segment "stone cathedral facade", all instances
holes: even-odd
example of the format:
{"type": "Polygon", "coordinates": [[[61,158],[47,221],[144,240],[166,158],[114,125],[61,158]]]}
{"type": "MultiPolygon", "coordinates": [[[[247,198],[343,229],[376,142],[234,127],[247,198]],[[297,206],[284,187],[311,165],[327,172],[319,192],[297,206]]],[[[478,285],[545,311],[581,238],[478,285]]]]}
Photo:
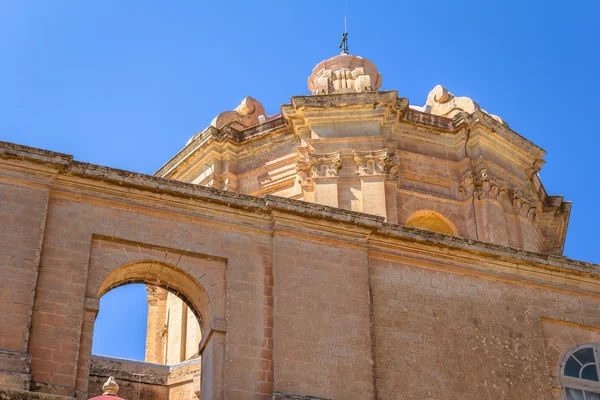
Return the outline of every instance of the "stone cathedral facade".
{"type": "Polygon", "coordinates": [[[72,156],[6,143],[0,145],[0,398],[83,399],[102,394],[102,384],[114,375],[104,386],[125,399],[555,399],[600,399],[600,267],[562,257],[571,204],[545,191],[538,174],[546,152],[512,130],[502,118],[484,111],[472,99],[455,95],[440,85],[431,90],[424,105],[412,105],[395,90],[381,91],[382,78],[372,61],[344,53],[318,64],[308,79],[309,96],[293,96],[277,115],[268,115],[259,101],[247,96],[235,110],[222,112],[152,177],[72,160],[72,156]],[[145,363],[90,354],[99,297],[117,286],[143,282],[148,288],[148,322],[145,363]]]}

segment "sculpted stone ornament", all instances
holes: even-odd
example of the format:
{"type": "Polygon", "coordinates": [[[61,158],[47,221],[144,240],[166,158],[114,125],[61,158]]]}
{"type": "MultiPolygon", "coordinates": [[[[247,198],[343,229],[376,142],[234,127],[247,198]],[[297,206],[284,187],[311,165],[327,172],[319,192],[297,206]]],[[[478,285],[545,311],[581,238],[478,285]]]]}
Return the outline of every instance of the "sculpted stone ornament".
{"type": "Polygon", "coordinates": [[[359,176],[370,175],[381,175],[386,174],[386,161],[388,157],[388,149],[382,149],[382,150],[363,152],[353,151],[354,159],[357,169],[357,173],[359,176]]]}
{"type": "Polygon", "coordinates": [[[514,213],[535,221],[537,214],[537,202],[532,199],[526,197],[518,190],[513,192],[514,199],[513,200],[513,205],[514,213]]]}
{"type": "Polygon", "coordinates": [[[474,180],[472,171],[468,170],[460,179],[458,192],[462,201],[473,196],[475,187],[474,184],[474,180]]]}
{"type": "Polygon", "coordinates": [[[103,392],[103,395],[114,395],[116,396],[119,390],[119,386],[115,380],[113,376],[110,376],[107,381],[103,384],[102,388],[103,392]]]}
{"type": "Polygon", "coordinates": [[[482,168],[479,173],[476,177],[475,182],[475,187],[474,194],[477,199],[481,199],[485,197],[492,198],[499,201],[501,197],[501,195],[505,193],[507,188],[505,183],[498,179],[490,176],[485,168],[482,168]]]}
{"type": "Polygon", "coordinates": [[[497,116],[489,113],[484,110],[474,101],[470,98],[462,96],[458,97],[454,95],[441,85],[436,85],[429,94],[426,101],[426,106],[430,108],[431,114],[437,115],[449,118],[453,118],[462,112],[465,112],[471,114],[478,110],[480,110],[501,124],[507,126],[506,122],[497,116]]]}
{"type": "Polygon", "coordinates": [[[394,181],[398,181],[400,176],[399,169],[399,161],[398,157],[391,157],[393,158],[386,163],[387,175],[387,180],[394,181]]]}
{"type": "Polygon", "coordinates": [[[399,158],[396,156],[390,156],[388,153],[388,149],[382,149],[380,150],[363,152],[359,151],[352,151],[356,165],[356,172],[358,176],[379,175],[386,175],[386,179],[391,181],[398,180],[399,174],[399,158]]]}
{"type": "Polygon", "coordinates": [[[298,174],[298,180],[303,186],[311,184],[314,179],[322,178],[337,177],[339,170],[341,167],[341,152],[332,152],[330,153],[307,153],[305,160],[301,160],[296,163],[296,170],[298,174]]]}
{"type": "Polygon", "coordinates": [[[221,113],[211,121],[211,126],[220,129],[226,126],[231,126],[236,129],[244,129],[256,125],[260,122],[259,116],[263,116],[266,117],[267,115],[261,103],[255,99],[248,96],[242,100],[242,102],[232,111],[226,111],[221,113]]]}
{"type": "Polygon", "coordinates": [[[358,56],[342,54],[321,62],[313,70],[311,75],[308,79],[308,85],[309,89],[313,95],[353,93],[373,91],[377,91],[381,85],[381,76],[377,70],[376,66],[368,60],[358,56]]]}
{"type": "Polygon", "coordinates": [[[115,380],[113,376],[110,376],[106,382],[102,385],[103,394],[99,396],[94,397],[88,400],[109,400],[107,399],[116,400],[124,400],[123,398],[116,396],[119,390],[119,386],[115,380]]]}
{"type": "Polygon", "coordinates": [[[490,176],[486,168],[482,168],[475,176],[471,171],[467,171],[460,179],[458,192],[460,200],[465,200],[473,196],[476,200],[481,200],[485,198],[490,198],[500,202],[504,200],[507,195],[510,200],[512,194],[512,210],[516,215],[520,215],[531,220],[535,220],[537,213],[537,201],[527,197],[518,189],[511,189],[507,183],[495,177],[490,176]]]}

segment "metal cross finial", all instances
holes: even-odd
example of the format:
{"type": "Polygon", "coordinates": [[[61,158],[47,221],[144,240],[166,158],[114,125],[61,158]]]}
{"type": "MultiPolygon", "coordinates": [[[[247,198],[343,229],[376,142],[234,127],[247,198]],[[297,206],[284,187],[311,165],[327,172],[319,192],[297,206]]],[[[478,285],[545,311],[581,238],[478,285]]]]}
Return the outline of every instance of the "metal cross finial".
{"type": "Polygon", "coordinates": [[[344,33],[342,34],[342,38],[341,42],[339,46],[342,50],[341,54],[346,55],[348,54],[348,35],[346,25],[346,15],[344,15],[344,33]]]}

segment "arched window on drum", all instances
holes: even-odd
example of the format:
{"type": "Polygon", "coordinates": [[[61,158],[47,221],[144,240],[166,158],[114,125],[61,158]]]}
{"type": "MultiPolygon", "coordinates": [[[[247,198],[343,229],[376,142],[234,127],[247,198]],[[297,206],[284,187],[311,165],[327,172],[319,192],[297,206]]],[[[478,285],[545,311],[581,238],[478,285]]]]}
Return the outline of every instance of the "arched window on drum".
{"type": "Polygon", "coordinates": [[[599,357],[600,344],[581,344],[572,348],[564,354],[560,366],[560,379],[563,392],[563,398],[567,400],[600,400],[599,357]]]}

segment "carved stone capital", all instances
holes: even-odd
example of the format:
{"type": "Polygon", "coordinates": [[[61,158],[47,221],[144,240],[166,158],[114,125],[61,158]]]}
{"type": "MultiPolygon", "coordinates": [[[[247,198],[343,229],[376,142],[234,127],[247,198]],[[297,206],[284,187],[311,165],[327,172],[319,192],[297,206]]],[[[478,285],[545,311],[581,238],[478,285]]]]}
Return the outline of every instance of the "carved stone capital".
{"type": "Polygon", "coordinates": [[[474,190],[475,190],[473,173],[469,170],[460,178],[459,183],[459,187],[458,192],[461,199],[462,200],[469,198],[474,195],[474,190]]]}
{"type": "Polygon", "coordinates": [[[359,176],[372,175],[382,175],[386,174],[386,162],[388,158],[388,149],[381,149],[383,150],[369,151],[365,152],[357,151],[353,151],[354,159],[356,166],[356,171],[359,176]]]}
{"type": "Polygon", "coordinates": [[[474,193],[477,199],[481,199],[487,197],[499,200],[501,192],[503,191],[506,185],[500,180],[488,174],[487,168],[482,168],[475,176],[474,180],[475,188],[474,193]]]}
{"type": "Polygon", "coordinates": [[[535,220],[537,213],[537,201],[530,197],[524,195],[520,190],[510,186],[509,184],[502,180],[489,174],[486,168],[482,168],[477,172],[468,171],[460,178],[458,192],[461,200],[465,200],[471,197],[480,200],[487,198],[503,203],[507,197],[510,203],[512,203],[512,212],[517,215],[530,219],[535,220]]]}
{"type": "Polygon", "coordinates": [[[341,152],[333,152],[331,153],[307,153],[304,160],[297,161],[296,165],[296,169],[299,181],[303,186],[312,184],[314,179],[323,178],[337,177],[339,170],[341,167],[341,152]]]}
{"type": "Polygon", "coordinates": [[[398,181],[400,175],[399,162],[399,157],[397,156],[390,156],[386,162],[386,166],[387,180],[394,181],[398,181]]]}
{"type": "Polygon", "coordinates": [[[522,192],[517,190],[513,192],[513,210],[516,215],[519,215],[529,219],[535,220],[537,213],[537,202],[529,197],[524,196],[522,192]]]}

